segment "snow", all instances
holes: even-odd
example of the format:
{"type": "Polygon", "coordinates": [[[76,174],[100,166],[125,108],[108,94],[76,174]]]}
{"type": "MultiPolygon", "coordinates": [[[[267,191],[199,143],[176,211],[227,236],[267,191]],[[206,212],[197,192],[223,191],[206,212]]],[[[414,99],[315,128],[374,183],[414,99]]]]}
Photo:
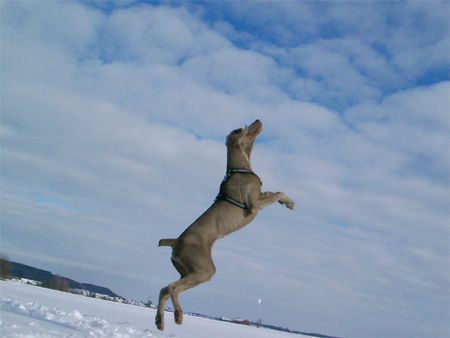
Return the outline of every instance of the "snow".
{"type": "Polygon", "coordinates": [[[196,337],[250,337],[285,338],[307,337],[302,335],[276,331],[263,328],[259,328],[185,315],[183,325],[179,326],[174,323],[172,313],[166,312],[165,321],[166,327],[164,331],[158,331],[154,325],[155,309],[147,308],[91,298],[20,283],[12,281],[0,281],[0,337],[196,337]]]}

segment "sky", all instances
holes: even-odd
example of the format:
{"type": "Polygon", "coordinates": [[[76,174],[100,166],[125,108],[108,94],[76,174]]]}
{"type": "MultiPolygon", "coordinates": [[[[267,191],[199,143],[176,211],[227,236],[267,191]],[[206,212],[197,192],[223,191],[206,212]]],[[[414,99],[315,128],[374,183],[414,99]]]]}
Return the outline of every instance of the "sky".
{"type": "Polygon", "coordinates": [[[211,281],[179,295],[184,311],[219,316],[248,318],[303,331],[349,337],[441,337],[449,335],[449,90],[449,1],[372,2],[232,1],[159,2],[15,1],[1,1],[1,252],[14,261],[32,265],[84,282],[107,286],[123,297],[156,301],[161,288],[180,277],[170,263],[170,248],[157,248],[158,239],[176,237],[213,203],[226,168],[225,135],[260,118],[264,126],[252,153],[252,167],[262,180],[264,191],[284,191],[297,204],[294,212],[275,203],[260,212],[252,224],[214,243],[213,254],[217,272],[211,281]]]}

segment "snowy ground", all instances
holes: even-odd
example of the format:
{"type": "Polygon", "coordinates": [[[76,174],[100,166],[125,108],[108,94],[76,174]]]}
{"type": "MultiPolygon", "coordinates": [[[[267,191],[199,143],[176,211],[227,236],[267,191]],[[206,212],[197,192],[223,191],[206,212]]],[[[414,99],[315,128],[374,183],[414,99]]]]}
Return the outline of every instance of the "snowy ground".
{"type": "Polygon", "coordinates": [[[261,328],[252,327],[184,315],[184,324],[180,326],[173,323],[173,313],[166,313],[166,326],[165,331],[161,332],[157,330],[154,324],[155,310],[151,309],[90,298],[19,283],[11,281],[0,281],[0,299],[1,303],[0,316],[0,337],[196,337],[249,337],[298,338],[307,336],[292,334],[261,328]]]}

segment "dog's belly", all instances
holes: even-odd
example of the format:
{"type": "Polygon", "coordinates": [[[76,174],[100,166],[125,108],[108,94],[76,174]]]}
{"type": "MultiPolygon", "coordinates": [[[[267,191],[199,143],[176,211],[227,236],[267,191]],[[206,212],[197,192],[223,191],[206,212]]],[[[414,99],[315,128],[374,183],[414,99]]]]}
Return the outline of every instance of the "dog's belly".
{"type": "Polygon", "coordinates": [[[240,229],[252,221],[255,217],[256,213],[250,214],[248,211],[235,206],[225,201],[221,201],[217,201],[209,208],[193,223],[180,235],[179,239],[187,243],[193,244],[200,243],[211,247],[214,241],[240,229]]]}
{"type": "Polygon", "coordinates": [[[256,217],[256,213],[254,213],[246,216],[240,215],[240,217],[231,217],[222,221],[217,221],[217,226],[219,237],[217,238],[221,238],[242,228],[251,222],[256,217]]]}

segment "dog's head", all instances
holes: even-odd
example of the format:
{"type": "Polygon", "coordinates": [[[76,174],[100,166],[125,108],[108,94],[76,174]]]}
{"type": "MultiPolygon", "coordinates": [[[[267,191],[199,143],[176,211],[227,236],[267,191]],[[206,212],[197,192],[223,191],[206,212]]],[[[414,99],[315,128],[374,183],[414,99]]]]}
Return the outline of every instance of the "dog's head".
{"type": "Polygon", "coordinates": [[[228,135],[226,139],[226,143],[227,147],[239,147],[244,150],[249,158],[253,147],[253,145],[257,137],[262,130],[262,124],[259,120],[255,120],[250,126],[246,126],[245,128],[241,128],[234,130],[228,135]]]}

